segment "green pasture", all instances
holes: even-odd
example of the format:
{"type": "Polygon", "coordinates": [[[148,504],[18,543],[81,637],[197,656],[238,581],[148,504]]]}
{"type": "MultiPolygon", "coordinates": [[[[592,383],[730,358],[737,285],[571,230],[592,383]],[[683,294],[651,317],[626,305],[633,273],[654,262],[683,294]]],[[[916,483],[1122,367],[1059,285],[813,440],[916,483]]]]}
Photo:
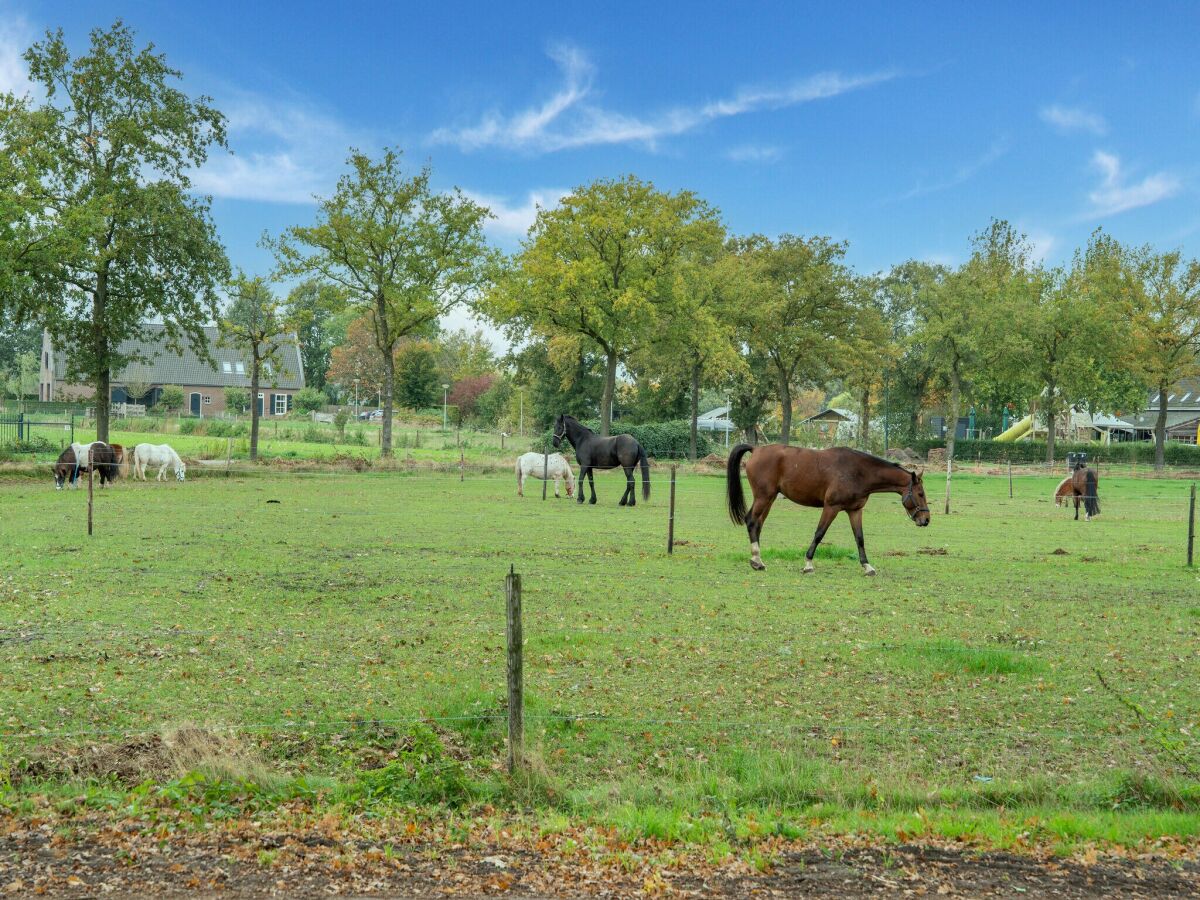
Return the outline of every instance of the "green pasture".
{"type": "Polygon", "coordinates": [[[652,500],[619,509],[620,474],[597,477],[598,506],[542,499],[534,481],[520,499],[512,476],[423,473],[248,475],[164,484],[121,483],[96,494],[95,535],[86,536],[86,494],[28,480],[0,482],[0,747],[8,771],[73,748],[191,724],[243,735],[279,776],[352,780],[381,735],[409,733],[421,718],[465,752],[470,798],[497,802],[515,795],[498,770],[504,736],[504,578],[511,565],[523,578],[528,738],[536,784],[518,802],[613,823],[650,836],[689,837],[694,829],[876,829],[899,835],[934,827],[1015,841],[1035,823],[1062,838],[1136,841],[1156,834],[1199,834],[1200,576],[1185,566],[1187,482],[1108,478],[1101,485],[1102,516],[1087,524],[1049,502],[1057,477],[1019,478],[1011,501],[1006,478],[957,474],[953,516],[940,515],[940,484],[929,479],[933,525],[916,529],[893,496],[875,497],[865,513],[867,547],[879,577],[862,576],[847,521],[836,521],[812,576],[800,572],[817,513],[778,501],[762,534],[766,573],[750,570],[745,532],[727,521],[722,478],[689,474],[678,479],[674,555],[666,555],[667,470],[655,467],[652,500]]]}

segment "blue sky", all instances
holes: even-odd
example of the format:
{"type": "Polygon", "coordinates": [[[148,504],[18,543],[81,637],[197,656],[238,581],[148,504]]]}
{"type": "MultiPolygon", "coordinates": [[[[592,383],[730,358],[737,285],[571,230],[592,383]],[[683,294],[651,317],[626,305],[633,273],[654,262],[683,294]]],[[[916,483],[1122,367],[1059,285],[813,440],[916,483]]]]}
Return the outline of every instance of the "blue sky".
{"type": "Polygon", "coordinates": [[[254,273],[269,270],[270,258],[256,246],[260,234],[312,220],[311,194],[330,191],[350,147],[400,146],[412,164],[431,163],[439,186],[457,185],[495,209],[491,238],[504,249],[515,248],[536,207],[591,179],[633,173],[666,189],[692,188],[718,208],[733,232],[825,234],[850,242],[849,260],[862,271],[880,270],[911,257],[955,263],[966,256],[969,235],[996,215],[1026,231],[1048,263],[1063,262],[1100,225],[1119,239],[1200,254],[1200,63],[1194,44],[1200,31],[1200,4],[1037,3],[947,4],[650,3],[566,4],[233,3],[47,2],[0,0],[0,89],[22,88],[18,52],[48,26],[62,26],[75,46],[120,15],[185,73],[186,89],[211,94],[229,118],[232,155],[219,154],[195,181],[214,197],[213,213],[233,262],[254,273]]]}

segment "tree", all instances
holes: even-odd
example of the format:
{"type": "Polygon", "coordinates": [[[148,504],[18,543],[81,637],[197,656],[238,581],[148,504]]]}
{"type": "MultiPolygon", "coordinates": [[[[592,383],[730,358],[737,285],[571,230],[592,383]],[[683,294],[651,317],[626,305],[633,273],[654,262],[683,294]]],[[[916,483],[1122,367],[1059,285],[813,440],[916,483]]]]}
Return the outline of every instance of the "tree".
{"type": "Polygon", "coordinates": [[[456,408],[456,416],[457,422],[460,426],[464,421],[473,418],[477,411],[477,405],[480,399],[492,386],[496,380],[496,376],[492,372],[482,375],[470,376],[459,381],[452,385],[448,397],[448,402],[456,408]]]}
{"type": "Polygon", "coordinates": [[[852,390],[858,403],[860,422],[858,439],[864,449],[869,448],[872,399],[882,384],[885,370],[895,361],[897,349],[890,333],[889,323],[878,293],[876,280],[872,278],[859,278],[854,280],[847,332],[843,340],[845,355],[842,359],[842,374],[848,389],[852,390]]]}
{"type": "Polygon", "coordinates": [[[164,385],[159,397],[159,401],[165,408],[168,412],[178,410],[183,407],[184,399],[184,394],[181,386],[171,385],[164,385]]]}
{"type": "Polygon", "coordinates": [[[250,460],[257,460],[260,413],[258,399],[261,376],[265,366],[270,365],[273,370],[285,371],[286,364],[280,354],[287,344],[283,306],[262,277],[250,278],[240,272],[230,281],[228,291],[231,301],[221,322],[224,343],[243,349],[250,354],[251,372],[251,417],[250,460]]]}
{"type": "Polygon", "coordinates": [[[27,398],[37,391],[39,380],[39,358],[36,352],[25,352],[18,356],[8,370],[2,372],[5,393],[12,393],[20,405],[20,409],[24,411],[27,398]]]}
{"type": "Polygon", "coordinates": [[[311,413],[320,411],[326,405],[326,395],[320,390],[313,387],[306,386],[295,394],[295,405],[301,412],[311,413]]]}
{"type": "Polygon", "coordinates": [[[111,378],[135,357],[117,350],[122,340],[143,335],[143,323],[156,318],[163,323],[168,345],[180,351],[186,343],[202,356],[208,355],[202,329],[216,312],[216,287],[228,274],[228,264],[209,214],[207,201],[190,195],[189,169],[203,164],[212,145],[225,146],[225,120],[206,97],[191,98],[170,84],[181,77],[151,45],[137,51],[132,31],[118,20],[108,31],[93,30],[88,53],[72,59],[61,30],[48,34],[25,53],[31,80],[44,89],[46,102],[38,109],[7,102],[2,115],[24,124],[0,128],[2,138],[19,131],[23,139],[17,146],[0,146],[0,156],[15,155],[21,184],[15,193],[22,247],[14,266],[36,290],[17,290],[7,301],[15,320],[45,326],[67,358],[70,374],[87,378],[94,384],[98,439],[108,440],[111,378]]]}
{"type": "Polygon", "coordinates": [[[405,341],[397,350],[396,381],[397,400],[400,406],[416,410],[436,406],[441,399],[441,377],[438,372],[436,351],[428,340],[405,341]]]}
{"type": "Polygon", "coordinates": [[[152,385],[147,381],[139,379],[133,379],[125,378],[123,385],[129,402],[136,403],[142,402],[151,389],[152,385]]]}
{"type": "Polygon", "coordinates": [[[664,193],[630,175],[620,180],[600,180],[576,190],[553,209],[540,209],[513,267],[480,306],[495,321],[507,327],[514,339],[527,339],[529,333],[551,341],[556,357],[566,361],[594,348],[604,357],[605,373],[600,409],[600,433],[610,433],[618,367],[661,326],[676,296],[675,266],[691,250],[721,242],[721,228],[715,211],[691,192],[664,193]]]}
{"type": "Polygon", "coordinates": [[[769,361],[782,409],[781,443],[789,444],[793,409],[792,390],[796,384],[819,384],[838,371],[846,354],[846,342],[853,311],[853,279],[842,263],[847,245],[819,236],[808,239],[785,234],[776,241],[758,235],[735,240],[732,247],[739,265],[745,268],[737,287],[741,294],[737,307],[744,340],[769,361]]]}
{"type": "Polygon", "coordinates": [[[529,425],[535,429],[549,427],[561,412],[583,420],[597,417],[604,388],[604,361],[594,347],[586,348],[577,342],[569,340],[556,347],[555,341],[534,341],[509,357],[516,368],[514,389],[517,393],[518,425],[522,406],[529,425]]]}
{"type": "MultiPolygon", "coordinates": [[[[350,323],[343,341],[332,348],[329,368],[326,374],[327,381],[340,386],[342,390],[353,395],[355,382],[358,382],[363,392],[373,392],[388,376],[375,344],[374,329],[368,316],[361,315],[350,323]]],[[[394,357],[399,353],[398,349],[392,352],[394,357]]]]}
{"type": "Polygon", "coordinates": [[[250,393],[246,388],[238,387],[225,387],[224,394],[225,408],[230,411],[244,413],[246,409],[250,406],[250,393]]]}
{"type": "Polygon", "coordinates": [[[281,273],[288,276],[317,276],[342,288],[345,303],[360,309],[367,315],[384,372],[381,456],[391,457],[395,375],[394,353],[402,337],[421,333],[452,307],[466,299],[484,283],[492,262],[481,227],[491,213],[456,190],[441,194],[431,191],[429,167],[408,178],[401,170],[399,152],[387,149],[378,161],[354,151],[349,158],[350,173],[341,176],[333,196],[319,202],[316,225],[288,229],[278,240],[269,242],[276,255],[281,273]]]}
{"type": "Polygon", "coordinates": [[[1155,469],[1164,468],[1168,402],[1171,387],[1183,379],[1200,375],[1200,261],[1185,262],[1178,251],[1157,253],[1147,246],[1129,254],[1129,266],[1137,280],[1135,288],[1124,292],[1131,300],[1132,318],[1139,368],[1148,382],[1158,390],[1158,410],[1155,425],[1155,469]]]}
{"type": "Polygon", "coordinates": [[[326,375],[330,368],[332,350],[336,343],[333,322],[334,313],[343,303],[342,295],[336,286],[310,278],[289,291],[286,304],[288,318],[294,323],[303,366],[306,386],[316,389],[323,389],[326,382],[326,375]]]}
{"type": "Polygon", "coordinates": [[[944,266],[913,260],[895,266],[877,285],[879,306],[883,309],[890,330],[893,349],[893,361],[885,370],[884,385],[887,404],[885,428],[894,429],[891,420],[892,410],[901,410],[904,417],[901,437],[904,442],[914,442],[921,434],[920,418],[930,391],[937,382],[936,356],[928,351],[925,341],[926,336],[918,310],[926,295],[938,287],[949,274],[944,266]]]}
{"type": "MultiPolygon", "coordinates": [[[[15,372],[18,368],[18,361],[27,354],[40,355],[42,339],[41,329],[33,321],[20,325],[13,322],[0,322],[0,372],[15,372]]],[[[0,298],[0,309],[3,309],[3,300],[0,298]]]]}
{"type": "Polygon", "coordinates": [[[494,351],[481,330],[470,332],[464,329],[458,329],[439,335],[436,341],[439,369],[448,382],[453,382],[495,372],[497,364],[494,351]]]}

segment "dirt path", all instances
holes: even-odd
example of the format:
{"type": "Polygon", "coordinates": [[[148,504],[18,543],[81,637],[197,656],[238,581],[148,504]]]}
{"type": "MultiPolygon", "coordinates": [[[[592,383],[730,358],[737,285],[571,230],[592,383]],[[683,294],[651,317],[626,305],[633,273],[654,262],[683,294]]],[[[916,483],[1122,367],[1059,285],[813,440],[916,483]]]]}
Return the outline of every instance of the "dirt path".
{"type": "Polygon", "coordinates": [[[1200,866],[1197,862],[1101,857],[1090,863],[999,853],[974,853],[938,847],[855,848],[840,850],[795,846],[777,849],[768,872],[759,873],[737,860],[714,865],[687,854],[656,855],[654,848],[632,850],[616,856],[595,854],[561,845],[471,841],[469,845],[409,842],[396,846],[377,842],[332,840],[316,830],[299,833],[221,833],[154,835],[127,826],[76,836],[33,823],[0,836],[0,893],[11,896],[118,897],[185,895],[196,897],[460,896],[559,897],[688,896],[862,896],[886,894],[985,897],[1200,897],[1200,866]]]}

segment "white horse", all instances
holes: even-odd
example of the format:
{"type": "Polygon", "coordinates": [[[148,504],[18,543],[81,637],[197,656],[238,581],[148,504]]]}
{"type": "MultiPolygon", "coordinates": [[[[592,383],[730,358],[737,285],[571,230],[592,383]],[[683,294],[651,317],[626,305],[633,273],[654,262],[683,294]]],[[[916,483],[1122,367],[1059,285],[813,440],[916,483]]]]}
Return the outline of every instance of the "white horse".
{"type": "Polygon", "coordinates": [[[168,444],[155,445],[147,443],[141,443],[135,447],[133,457],[133,468],[135,477],[146,481],[145,472],[147,465],[159,466],[156,480],[163,481],[167,466],[173,466],[176,480],[181,482],[185,480],[186,466],[174,449],[168,444]]]}
{"type": "Polygon", "coordinates": [[[567,497],[572,497],[574,489],[574,476],[571,468],[562,454],[554,453],[549,455],[548,462],[543,453],[530,452],[519,457],[516,463],[516,471],[518,478],[518,494],[522,497],[525,479],[531,476],[541,480],[545,478],[554,480],[554,497],[559,497],[559,482],[565,480],[567,497]]]}

